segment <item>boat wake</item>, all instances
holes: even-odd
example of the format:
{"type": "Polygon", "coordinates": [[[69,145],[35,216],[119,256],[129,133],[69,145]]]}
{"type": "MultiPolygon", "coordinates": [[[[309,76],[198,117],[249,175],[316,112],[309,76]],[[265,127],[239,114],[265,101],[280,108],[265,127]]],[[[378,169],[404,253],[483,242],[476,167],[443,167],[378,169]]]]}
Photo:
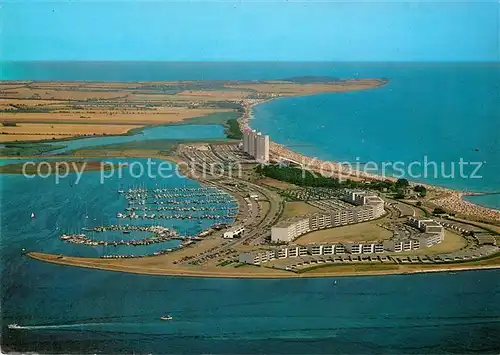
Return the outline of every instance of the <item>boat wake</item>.
{"type": "Polygon", "coordinates": [[[97,327],[115,325],[119,323],[78,323],[80,324],[64,324],[42,325],[27,325],[9,324],[8,327],[9,329],[18,330],[32,330],[55,329],[67,329],[93,327],[97,327]]]}

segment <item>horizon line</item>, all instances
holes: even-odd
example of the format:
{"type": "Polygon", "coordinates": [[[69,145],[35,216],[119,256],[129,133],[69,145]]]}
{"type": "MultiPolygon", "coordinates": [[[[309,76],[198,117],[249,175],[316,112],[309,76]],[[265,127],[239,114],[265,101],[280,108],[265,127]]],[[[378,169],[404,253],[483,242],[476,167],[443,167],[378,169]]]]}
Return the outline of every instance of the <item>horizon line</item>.
{"type": "Polygon", "coordinates": [[[375,60],[371,61],[363,60],[127,60],[101,60],[97,59],[85,60],[61,59],[45,59],[23,60],[6,60],[0,59],[0,63],[59,63],[63,62],[68,63],[133,63],[213,63],[359,63],[363,64],[370,63],[379,64],[386,63],[412,63],[427,64],[464,63],[483,63],[500,64],[500,60],[375,60]]]}

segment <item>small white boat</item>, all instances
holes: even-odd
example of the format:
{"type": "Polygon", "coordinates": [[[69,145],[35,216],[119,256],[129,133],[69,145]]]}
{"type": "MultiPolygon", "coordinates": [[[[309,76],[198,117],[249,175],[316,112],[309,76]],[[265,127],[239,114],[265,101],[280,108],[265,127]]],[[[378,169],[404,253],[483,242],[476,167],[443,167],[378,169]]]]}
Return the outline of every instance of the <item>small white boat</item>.
{"type": "Polygon", "coordinates": [[[12,323],[14,324],[9,324],[8,327],[10,329],[21,329],[22,327],[16,323],[12,323]]]}
{"type": "Polygon", "coordinates": [[[33,219],[36,218],[35,214],[33,211],[31,214],[31,218],[33,219]]]}
{"type": "Polygon", "coordinates": [[[161,320],[168,321],[172,320],[174,318],[170,315],[168,315],[160,317],[161,320]]]}

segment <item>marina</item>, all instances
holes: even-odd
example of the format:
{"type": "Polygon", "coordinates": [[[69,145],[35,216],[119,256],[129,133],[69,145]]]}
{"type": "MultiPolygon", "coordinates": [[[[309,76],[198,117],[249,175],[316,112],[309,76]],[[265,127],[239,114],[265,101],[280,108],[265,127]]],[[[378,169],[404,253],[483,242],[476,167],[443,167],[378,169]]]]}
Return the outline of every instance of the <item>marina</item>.
{"type": "Polygon", "coordinates": [[[129,204],[145,205],[146,203],[151,204],[172,204],[176,205],[189,204],[197,204],[195,205],[204,204],[216,204],[227,203],[227,196],[223,197],[208,199],[202,199],[180,200],[176,199],[172,200],[156,200],[148,201],[145,199],[141,199],[137,198],[136,200],[132,199],[129,199],[129,204]]]}
{"type": "Polygon", "coordinates": [[[179,245],[186,246],[194,242],[199,241],[217,231],[228,227],[228,224],[216,224],[211,227],[193,236],[181,236],[176,230],[161,226],[118,225],[100,226],[92,228],[82,228],[87,232],[101,233],[121,231],[124,234],[129,234],[132,232],[151,232],[153,236],[141,239],[124,240],[124,239],[116,241],[99,240],[93,239],[82,233],[78,234],[63,234],[59,237],[62,241],[75,244],[81,244],[91,246],[118,246],[122,245],[133,246],[141,246],[154,244],[174,240],[180,240],[184,242],[179,245]]]}
{"type": "Polygon", "coordinates": [[[96,219],[89,218],[87,206],[83,219],[84,227],[73,228],[71,233],[65,233],[59,236],[60,241],[77,246],[99,247],[99,258],[108,259],[136,258],[161,255],[189,246],[202,240],[215,232],[229,227],[238,213],[238,206],[229,194],[213,187],[187,187],[157,188],[135,187],[118,189],[118,198],[116,204],[122,206],[122,210],[115,215],[108,218],[109,224],[92,225],[96,219]],[[129,247],[138,247],[139,253],[132,251],[129,247]],[[144,224],[143,220],[148,220],[150,224],[144,224]],[[157,244],[159,248],[149,247],[157,244]],[[105,248],[110,246],[114,252],[105,248]],[[124,219],[130,222],[123,223],[124,219]]]}
{"type": "Polygon", "coordinates": [[[234,218],[235,214],[222,215],[212,214],[195,215],[189,214],[174,214],[170,215],[164,214],[144,214],[140,215],[133,212],[129,214],[125,214],[119,213],[117,214],[117,218],[142,219],[178,219],[182,220],[189,219],[200,219],[205,220],[209,219],[214,220],[220,220],[218,219],[226,220],[234,218]]]}
{"type": "Polygon", "coordinates": [[[142,187],[137,188],[121,189],[117,192],[126,199],[127,206],[123,212],[117,212],[116,217],[120,219],[141,220],[147,219],[154,220],[212,220],[229,221],[235,218],[238,212],[238,206],[227,202],[231,200],[231,196],[225,192],[212,187],[203,187],[195,188],[191,187],[159,188],[150,189],[142,187]],[[172,213],[158,213],[163,211],[172,213]],[[148,211],[154,213],[145,213],[148,211]]]}
{"type": "Polygon", "coordinates": [[[175,239],[183,239],[186,237],[181,237],[177,231],[161,226],[151,226],[147,227],[135,226],[125,226],[120,226],[96,227],[90,231],[96,232],[117,231],[117,230],[124,231],[141,231],[153,233],[154,236],[138,240],[122,240],[109,242],[101,240],[95,240],[88,237],[84,234],[78,234],[68,235],[64,234],[59,238],[63,241],[78,244],[82,244],[92,246],[96,246],[100,245],[107,246],[116,246],[123,245],[140,246],[163,242],[175,239]]]}

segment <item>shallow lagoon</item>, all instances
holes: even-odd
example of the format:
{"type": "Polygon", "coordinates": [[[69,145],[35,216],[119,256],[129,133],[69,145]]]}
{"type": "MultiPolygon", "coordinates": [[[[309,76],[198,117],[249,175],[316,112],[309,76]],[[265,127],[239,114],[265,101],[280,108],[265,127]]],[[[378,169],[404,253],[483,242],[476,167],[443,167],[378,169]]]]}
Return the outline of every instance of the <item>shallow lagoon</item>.
{"type": "Polygon", "coordinates": [[[64,144],[65,148],[51,151],[46,155],[51,155],[65,153],[75,150],[84,148],[105,146],[108,145],[141,141],[164,140],[180,140],[217,139],[225,139],[223,126],[219,125],[164,125],[145,128],[130,135],[117,136],[99,137],[83,138],[61,142],[58,144],[64,144]]]}

